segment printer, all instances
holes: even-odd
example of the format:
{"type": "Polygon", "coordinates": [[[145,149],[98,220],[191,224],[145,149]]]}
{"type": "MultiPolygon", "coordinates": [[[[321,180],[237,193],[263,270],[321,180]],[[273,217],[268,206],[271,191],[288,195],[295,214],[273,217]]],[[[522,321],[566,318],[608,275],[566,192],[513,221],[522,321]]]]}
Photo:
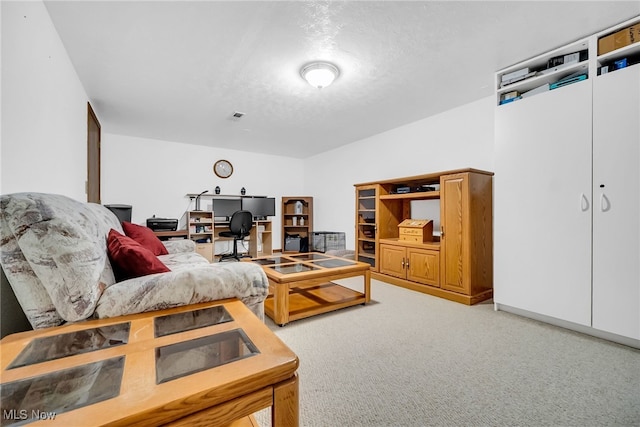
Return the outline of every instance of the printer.
{"type": "Polygon", "coordinates": [[[178,219],[166,218],[158,218],[154,216],[146,220],[147,227],[154,231],[177,231],[178,219]]]}

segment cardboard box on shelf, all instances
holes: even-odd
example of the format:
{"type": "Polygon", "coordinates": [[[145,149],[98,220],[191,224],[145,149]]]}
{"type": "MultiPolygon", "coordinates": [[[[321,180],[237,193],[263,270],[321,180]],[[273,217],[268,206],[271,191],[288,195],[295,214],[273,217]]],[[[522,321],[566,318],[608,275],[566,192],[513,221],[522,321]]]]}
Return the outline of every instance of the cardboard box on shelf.
{"type": "Polygon", "coordinates": [[[609,35],[602,37],[598,40],[598,55],[602,55],[629,45],[640,41],[640,24],[635,24],[631,26],[609,35]]]}

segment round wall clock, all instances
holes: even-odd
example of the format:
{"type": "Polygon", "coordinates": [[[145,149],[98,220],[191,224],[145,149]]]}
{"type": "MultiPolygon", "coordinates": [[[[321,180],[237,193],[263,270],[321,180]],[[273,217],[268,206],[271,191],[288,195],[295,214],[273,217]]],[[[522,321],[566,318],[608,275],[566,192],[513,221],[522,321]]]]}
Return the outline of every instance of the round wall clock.
{"type": "Polygon", "coordinates": [[[233,171],[233,167],[231,163],[227,160],[219,160],[214,163],[213,170],[216,175],[221,178],[227,178],[232,175],[233,171]]]}

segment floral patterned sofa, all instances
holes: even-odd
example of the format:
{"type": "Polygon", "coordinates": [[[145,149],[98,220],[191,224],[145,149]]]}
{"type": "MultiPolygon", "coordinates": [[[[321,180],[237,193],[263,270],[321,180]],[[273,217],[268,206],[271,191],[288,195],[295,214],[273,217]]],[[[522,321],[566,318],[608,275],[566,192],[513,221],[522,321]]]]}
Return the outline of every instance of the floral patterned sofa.
{"type": "Polygon", "coordinates": [[[117,281],[110,257],[111,234],[124,236],[123,226],[111,211],[99,204],[83,203],[61,195],[37,193],[16,193],[0,196],[0,263],[22,309],[34,329],[49,327],[90,318],[104,318],[235,297],[244,302],[259,318],[264,319],[264,301],[268,293],[268,281],[261,267],[252,263],[210,263],[195,251],[195,243],[189,240],[158,242],[163,248],[164,255],[157,255],[157,260],[166,267],[161,272],[117,281]]]}

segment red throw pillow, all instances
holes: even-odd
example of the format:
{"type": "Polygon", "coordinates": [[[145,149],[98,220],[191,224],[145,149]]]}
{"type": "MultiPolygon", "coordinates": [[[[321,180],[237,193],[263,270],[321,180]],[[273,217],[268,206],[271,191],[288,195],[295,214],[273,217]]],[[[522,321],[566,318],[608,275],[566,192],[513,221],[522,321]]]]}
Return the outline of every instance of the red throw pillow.
{"type": "Polygon", "coordinates": [[[153,232],[150,228],[124,221],[123,220],[122,226],[126,236],[131,238],[149,250],[155,255],[166,255],[168,252],[165,246],[153,232]]]}
{"type": "Polygon", "coordinates": [[[119,233],[118,231],[111,229],[108,236],[107,243],[108,254],[112,264],[117,281],[121,281],[127,279],[156,273],[169,272],[170,270],[149,250],[144,247],[134,240],[119,233]]]}

